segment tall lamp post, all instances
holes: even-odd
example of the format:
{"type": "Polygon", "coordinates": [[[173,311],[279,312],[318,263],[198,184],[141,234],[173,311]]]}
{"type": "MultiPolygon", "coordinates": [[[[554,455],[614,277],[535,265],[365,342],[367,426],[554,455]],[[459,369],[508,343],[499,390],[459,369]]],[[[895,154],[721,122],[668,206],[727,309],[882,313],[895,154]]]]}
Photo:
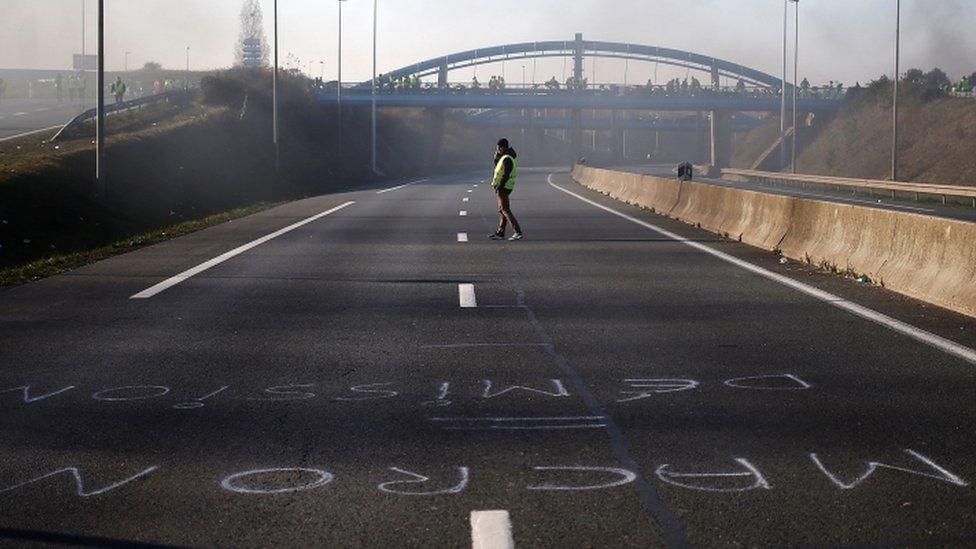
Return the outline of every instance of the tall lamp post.
{"type": "Polygon", "coordinates": [[[372,146],[372,172],[377,174],[377,99],[376,95],[377,91],[377,83],[376,79],[377,73],[377,16],[378,0],[374,0],[373,13],[373,57],[372,70],[371,99],[371,124],[372,146]]]}
{"type": "Polygon", "coordinates": [[[82,0],[81,5],[82,6],[81,13],[81,49],[82,57],[80,70],[84,70],[86,66],[85,56],[87,51],[86,48],[86,0],[82,0]]]}
{"type": "Polygon", "coordinates": [[[97,35],[97,52],[98,56],[97,73],[96,106],[97,111],[96,124],[96,182],[99,197],[104,200],[107,196],[107,180],[105,174],[105,99],[104,95],[105,89],[104,67],[105,63],[104,40],[104,0],[98,0],[97,35]]]}
{"type": "Polygon", "coordinates": [[[190,84],[190,46],[186,46],[186,72],[185,91],[189,92],[190,84]]]}
{"type": "Polygon", "coordinates": [[[785,166],[786,162],[786,86],[787,72],[788,68],[787,64],[788,14],[789,0],[784,0],[783,37],[783,68],[781,86],[781,104],[780,151],[780,167],[785,166]]]}
{"type": "Polygon", "coordinates": [[[899,129],[898,125],[899,103],[900,56],[900,12],[901,0],[896,0],[896,18],[895,59],[894,80],[893,103],[893,122],[892,141],[891,164],[891,181],[898,181],[898,139],[899,129]]]}
{"type": "Polygon", "coordinates": [[[791,172],[795,174],[797,170],[796,162],[797,146],[797,92],[798,70],[798,50],[799,28],[799,0],[789,0],[795,4],[795,23],[794,28],[795,32],[794,53],[794,65],[792,99],[792,125],[793,131],[791,157],[791,172]]]}
{"type": "Polygon", "coordinates": [[[343,146],[343,117],[341,99],[342,73],[342,4],[348,0],[338,0],[338,42],[337,65],[336,97],[338,124],[338,138],[340,151],[343,146]]]}
{"type": "Polygon", "coordinates": [[[127,73],[128,71],[128,56],[132,53],[129,51],[125,51],[124,54],[124,72],[127,73]]]}
{"type": "Polygon", "coordinates": [[[274,42],[273,47],[273,64],[274,62],[273,72],[273,139],[275,159],[275,171],[278,172],[280,165],[280,156],[278,114],[278,1],[274,0],[273,9],[273,38],[274,42]]]}

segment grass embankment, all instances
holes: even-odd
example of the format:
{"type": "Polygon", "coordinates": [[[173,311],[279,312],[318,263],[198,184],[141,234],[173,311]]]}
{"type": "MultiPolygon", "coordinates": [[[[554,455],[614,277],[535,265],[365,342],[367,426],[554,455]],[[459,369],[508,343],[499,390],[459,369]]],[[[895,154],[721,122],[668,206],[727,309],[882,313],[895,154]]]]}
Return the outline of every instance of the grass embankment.
{"type": "MultiPolygon", "coordinates": [[[[902,112],[899,163],[899,178],[905,181],[958,185],[976,185],[976,100],[958,98],[944,98],[921,102],[910,102],[902,112]]],[[[824,175],[877,179],[885,179],[890,175],[891,161],[891,123],[892,113],[890,101],[874,97],[866,97],[845,106],[838,115],[799,156],[798,164],[803,172],[824,175]]]]}
{"type": "Polygon", "coordinates": [[[261,202],[245,207],[239,208],[193,220],[180,223],[130,237],[105,246],[63,254],[57,254],[21,265],[0,270],[0,287],[19,285],[46,277],[62,273],[118,254],[125,253],[197,231],[212,226],[250,215],[272,207],[278,204],[261,202]]]}
{"type": "MultiPolygon", "coordinates": [[[[976,99],[933,96],[903,83],[904,89],[900,120],[899,177],[902,181],[955,185],[976,185],[976,99]]],[[[891,166],[891,132],[892,106],[890,82],[882,80],[856,93],[851,93],[842,107],[799,153],[797,164],[800,173],[883,180],[889,178],[891,166]]],[[[779,117],[771,117],[766,123],[744,136],[738,138],[734,146],[733,167],[748,168],[765,149],[773,143],[779,134],[779,117]]]]}
{"type": "Polygon", "coordinates": [[[780,137],[779,117],[770,117],[760,125],[746,133],[735,137],[733,141],[731,164],[732,168],[745,169],[750,169],[765,151],[780,137]]]}
{"type": "MultiPolygon", "coordinates": [[[[233,71],[205,82],[202,98],[184,105],[164,105],[110,118],[106,158],[109,194],[105,200],[96,196],[91,128],[84,128],[66,141],[50,144],[48,135],[38,135],[0,144],[0,285],[16,284],[79,266],[105,257],[254,212],[278,202],[335,191],[369,179],[369,140],[347,138],[344,148],[337,146],[336,109],[316,103],[308,91],[307,82],[295,77],[282,78],[281,141],[281,170],[276,172],[270,136],[270,78],[266,73],[233,71]]],[[[418,172],[423,158],[419,127],[409,118],[389,114],[381,117],[381,166],[390,177],[418,172]]],[[[344,117],[347,136],[363,135],[368,126],[368,113],[348,108],[344,117]]]]}

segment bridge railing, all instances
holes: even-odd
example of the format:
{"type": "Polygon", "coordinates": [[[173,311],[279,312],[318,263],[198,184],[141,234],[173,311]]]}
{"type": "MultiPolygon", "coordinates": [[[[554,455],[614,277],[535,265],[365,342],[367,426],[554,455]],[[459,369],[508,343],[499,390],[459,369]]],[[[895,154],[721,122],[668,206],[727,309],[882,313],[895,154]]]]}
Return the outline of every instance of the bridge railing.
{"type": "MultiPolygon", "coordinates": [[[[614,96],[625,97],[730,97],[763,98],[779,97],[779,89],[755,86],[725,86],[717,88],[709,86],[632,85],[625,86],[616,84],[589,84],[584,88],[568,88],[564,85],[555,86],[543,83],[507,84],[503,87],[490,87],[482,83],[475,87],[469,82],[453,82],[443,86],[438,86],[432,83],[424,83],[418,86],[400,85],[389,82],[382,82],[377,88],[377,93],[386,95],[393,94],[465,95],[476,94],[507,95],[538,95],[542,96],[565,95],[614,96]]],[[[842,99],[847,90],[824,86],[798,90],[798,99],[842,99]]],[[[318,87],[315,91],[323,99],[335,94],[335,82],[318,87]]],[[[344,83],[343,94],[371,94],[371,87],[353,86],[347,87],[344,83]]]]}

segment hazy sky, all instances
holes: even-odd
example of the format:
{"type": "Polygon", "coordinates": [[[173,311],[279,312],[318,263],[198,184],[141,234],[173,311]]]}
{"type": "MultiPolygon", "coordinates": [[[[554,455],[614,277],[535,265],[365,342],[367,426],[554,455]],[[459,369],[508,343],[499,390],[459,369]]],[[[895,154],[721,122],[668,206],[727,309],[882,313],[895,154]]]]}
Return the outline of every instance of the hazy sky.
{"type": "MultiPolygon", "coordinates": [[[[428,58],[477,47],[536,40],[571,40],[576,31],[590,39],[638,43],[683,49],[722,58],[775,74],[781,73],[783,0],[379,0],[379,72],[384,72],[428,58]]],[[[110,69],[121,69],[128,50],[130,69],[152,59],[174,69],[185,65],[185,48],[190,45],[192,68],[228,67],[232,62],[242,0],[107,0],[106,60],[110,69]]],[[[852,84],[892,71],[895,0],[801,0],[800,73],[815,83],[837,80],[852,84]]],[[[0,0],[0,68],[66,68],[81,47],[81,14],[83,0],[0,0]]],[[[942,67],[955,76],[976,70],[976,0],[903,0],[903,66],[942,67]]],[[[281,62],[290,53],[317,77],[323,60],[327,80],[335,77],[337,36],[337,0],[279,0],[281,62]]],[[[344,80],[367,80],[371,71],[371,0],[350,0],[344,4],[344,80]]],[[[596,61],[597,81],[623,78],[623,61],[596,61]]],[[[535,67],[537,81],[562,76],[563,61],[539,61],[535,67]]],[[[527,79],[531,81],[532,61],[507,62],[505,72],[508,82],[521,81],[521,65],[527,65],[527,79]]],[[[629,82],[649,79],[654,66],[631,64],[628,73],[629,82]]],[[[88,0],[88,52],[94,52],[95,0],[88,0]]],[[[272,0],[263,0],[266,33],[271,39],[272,0]]],[[[501,66],[477,68],[481,80],[501,72],[501,66]]],[[[452,81],[470,81],[472,68],[452,73],[452,81]]],[[[659,79],[673,75],[662,68],[659,79]]]]}

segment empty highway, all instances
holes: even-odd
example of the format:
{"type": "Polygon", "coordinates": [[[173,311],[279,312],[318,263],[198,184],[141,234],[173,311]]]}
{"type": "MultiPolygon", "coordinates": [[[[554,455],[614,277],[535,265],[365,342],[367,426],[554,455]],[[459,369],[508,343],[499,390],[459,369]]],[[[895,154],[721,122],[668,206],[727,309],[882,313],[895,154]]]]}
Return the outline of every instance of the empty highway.
{"type": "Polygon", "coordinates": [[[39,100],[7,99],[0,102],[0,139],[10,138],[34,131],[51,128],[53,134],[56,128],[63,125],[89,107],[78,103],[71,103],[67,102],[59,103],[53,100],[39,100]]]}
{"type": "Polygon", "coordinates": [[[523,169],[512,202],[527,237],[521,242],[490,241],[497,213],[484,173],[441,176],[307,199],[0,293],[0,541],[10,544],[186,546],[360,546],[459,547],[511,537],[518,547],[976,546],[976,322],[884,291],[777,261],[773,255],[609,199],[573,183],[567,174],[523,169]]]}

